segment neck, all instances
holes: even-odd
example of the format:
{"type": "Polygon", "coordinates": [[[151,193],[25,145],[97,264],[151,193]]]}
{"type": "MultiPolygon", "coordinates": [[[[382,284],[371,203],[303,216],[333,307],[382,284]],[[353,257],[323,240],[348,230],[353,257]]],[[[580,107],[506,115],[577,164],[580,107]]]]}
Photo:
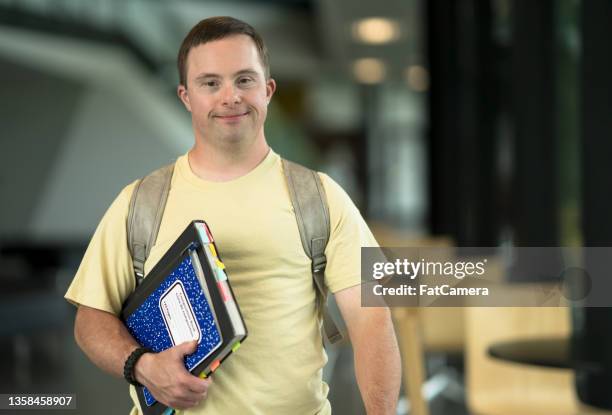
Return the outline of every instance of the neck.
{"type": "Polygon", "coordinates": [[[221,149],[197,138],[193,148],[188,152],[188,159],[190,167],[195,175],[205,180],[218,182],[229,181],[244,176],[260,164],[266,157],[270,149],[263,135],[254,141],[248,148],[241,148],[221,149]]]}

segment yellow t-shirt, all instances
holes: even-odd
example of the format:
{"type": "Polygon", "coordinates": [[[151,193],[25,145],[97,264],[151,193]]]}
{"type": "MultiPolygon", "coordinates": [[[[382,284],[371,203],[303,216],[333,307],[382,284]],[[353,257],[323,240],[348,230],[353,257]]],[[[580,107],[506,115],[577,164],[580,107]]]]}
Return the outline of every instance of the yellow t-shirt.
{"type": "MultiPolygon", "coordinates": [[[[228,276],[245,321],[249,334],[242,347],[217,369],[207,398],[198,407],[182,412],[187,415],[244,414],[330,414],[331,409],[327,400],[328,386],[322,380],[322,369],[327,360],[322,344],[316,316],[315,296],[309,259],[304,252],[284,177],[280,157],[271,150],[264,160],[248,174],[228,182],[211,182],[200,179],[192,172],[186,154],[178,158],[165,211],[156,243],[152,248],[145,266],[145,275],[152,268],[190,222],[195,219],[203,219],[208,223],[227,268],[228,276]]],[[[68,301],[107,311],[119,316],[123,302],[136,286],[126,239],[126,220],[129,202],[135,183],[131,183],[121,192],[103,217],[88,247],[78,271],[65,296],[68,301]]],[[[326,250],[327,262],[326,283],[333,293],[360,283],[360,247],[376,245],[376,241],[356,208],[344,191],[328,176],[320,173],[328,199],[332,232],[326,250]]],[[[132,387],[130,393],[138,409],[138,401],[132,387]]]]}

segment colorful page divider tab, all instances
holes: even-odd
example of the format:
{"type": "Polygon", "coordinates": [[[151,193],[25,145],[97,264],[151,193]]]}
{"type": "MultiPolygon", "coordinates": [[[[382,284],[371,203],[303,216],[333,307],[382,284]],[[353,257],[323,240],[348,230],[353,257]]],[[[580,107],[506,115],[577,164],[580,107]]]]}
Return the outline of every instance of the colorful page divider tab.
{"type": "Polygon", "coordinates": [[[212,254],[215,258],[218,258],[218,254],[217,254],[214,244],[211,243],[209,246],[210,250],[212,254]]]}
{"type": "Polygon", "coordinates": [[[224,286],[225,291],[227,295],[228,301],[234,303],[235,300],[234,299],[231,291],[227,281],[223,281],[219,282],[224,286]]]}
{"type": "Polygon", "coordinates": [[[202,239],[202,243],[205,244],[210,244],[211,241],[206,230],[205,224],[201,223],[196,223],[196,228],[198,232],[199,237],[202,239]]]}
{"type": "Polygon", "coordinates": [[[232,352],[235,352],[240,348],[241,344],[240,342],[236,342],[232,347],[232,352]]]}
{"type": "Polygon", "coordinates": [[[209,247],[213,245],[206,245],[208,246],[204,246],[204,251],[206,255],[207,262],[208,262],[211,269],[215,278],[215,280],[218,280],[217,270],[218,268],[216,263],[217,259],[213,257],[209,248],[209,247]]]}
{"type": "Polygon", "coordinates": [[[229,298],[230,299],[226,284],[224,281],[219,281],[217,284],[222,297],[224,303],[228,302],[229,298]]]}
{"type": "Polygon", "coordinates": [[[213,242],[214,240],[210,231],[207,225],[205,226],[206,232],[208,235],[210,241],[213,242]]]}
{"type": "Polygon", "coordinates": [[[222,270],[226,269],[225,268],[225,265],[221,261],[217,259],[216,262],[217,267],[221,269],[222,270]]]}
{"type": "Polygon", "coordinates": [[[218,281],[227,281],[227,276],[224,270],[219,268],[216,268],[216,272],[215,274],[217,278],[218,281]]]}

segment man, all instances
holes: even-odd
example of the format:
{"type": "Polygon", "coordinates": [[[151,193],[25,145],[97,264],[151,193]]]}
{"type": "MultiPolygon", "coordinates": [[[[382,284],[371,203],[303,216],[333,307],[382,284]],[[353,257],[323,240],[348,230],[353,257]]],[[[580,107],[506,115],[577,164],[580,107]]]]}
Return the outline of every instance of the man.
{"type": "MultiPolygon", "coordinates": [[[[178,58],[180,81],[177,94],[192,116],[195,144],[189,152],[177,160],[169,194],[158,236],[145,265],[145,273],[150,270],[191,220],[201,218],[209,223],[223,257],[250,335],[240,349],[224,362],[211,379],[201,380],[184,369],[183,356],[195,350],[196,342],[183,343],[160,353],[145,353],[136,361],[133,374],[136,380],[147,387],[159,401],[190,414],[329,414],[331,410],[327,397],[328,388],[320,377],[327,358],[322,347],[309,260],[302,248],[279,158],[267,145],[264,130],[267,108],[277,86],[269,74],[267,51],[259,35],[248,24],[229,17],[205,19],[196,25],[183,41],[178,58]]],[[[354,350],[357,380],[368,414],[394,414],[400,383],[399,354],[388,310],[384,308],[361,308],[360,303],[360,247],[377,244],[359,213],[343,190],[328,177],[321,174],[329,205],[331,233],[327,249],[326,284],[333,293],[345,321],[354,350]]],[[[118,318],[123,302],[136,286],[126,240],[126,221],[129,201],[134,187],[133,183],[122,191],[101,220],[65,298],[79,306],[75,323],[75,338],[80,347],[98,367],[121,378],[127,358],[139,347],[118,318]]],[[[134,388],[129,389],[136,406],[131,413],[140,413],[134,388]]]]}

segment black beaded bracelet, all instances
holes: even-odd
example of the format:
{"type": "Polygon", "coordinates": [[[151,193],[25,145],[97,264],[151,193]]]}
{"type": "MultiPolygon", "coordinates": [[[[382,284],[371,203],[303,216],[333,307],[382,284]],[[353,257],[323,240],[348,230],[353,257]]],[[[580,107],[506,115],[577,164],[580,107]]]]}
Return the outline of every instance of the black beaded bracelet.
{"type": "Polygon", "coordinates": [[[150,353],[151,351],[150,349],[143,347],[139,347],[134,350],[126,360],[124,366],[123,375],[127,382],[135,386],[142,386],[136,379],[134,373],[134,369],[137,362],[142,355],[146,353],[150,353]]]}

